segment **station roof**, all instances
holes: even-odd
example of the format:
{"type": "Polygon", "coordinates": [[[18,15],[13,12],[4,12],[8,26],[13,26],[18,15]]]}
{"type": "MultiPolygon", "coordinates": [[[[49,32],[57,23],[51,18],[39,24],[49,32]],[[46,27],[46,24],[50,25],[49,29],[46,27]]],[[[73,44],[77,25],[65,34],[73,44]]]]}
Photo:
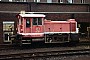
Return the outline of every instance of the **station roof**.
{"type": "Polygon", "coordinates": [[[22,17],[45,17],[45,15],[43,14],[18,14],[22,17]]]}

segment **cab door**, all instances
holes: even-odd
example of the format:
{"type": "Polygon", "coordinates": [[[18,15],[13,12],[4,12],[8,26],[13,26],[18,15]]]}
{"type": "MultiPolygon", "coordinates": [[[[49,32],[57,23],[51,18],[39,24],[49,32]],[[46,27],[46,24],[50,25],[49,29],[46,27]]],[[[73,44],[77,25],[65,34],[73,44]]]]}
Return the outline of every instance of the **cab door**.
{"type": "Polygon", "coordinates": [[[35,17],[33,18],[32,19],[32,33],[43,33],[43,29],[44,31],[43,26],[43,18],[39,17],[35,17]]]}
{"type": "Polygon", "coordinates": [[[25,18],[27,19],[23,22],[24,24],[26,20],[26,24],[24,25],[26,30],[24,31],[27,33],[31,33],[31,18],[25,18]],[[25,27],[25,25],[26,25],[26,26],[25,27]]]}

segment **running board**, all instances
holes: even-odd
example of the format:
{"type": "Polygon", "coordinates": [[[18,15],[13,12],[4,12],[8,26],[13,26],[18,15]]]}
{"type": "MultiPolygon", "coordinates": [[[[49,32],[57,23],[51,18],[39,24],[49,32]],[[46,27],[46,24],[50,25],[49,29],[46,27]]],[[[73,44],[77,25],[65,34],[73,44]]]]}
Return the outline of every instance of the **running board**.
{"type": "Polygon", "coordinates": [[[30,43],[21,43],[24,44],[32,44],[30,43]]]}
{"type": "Polygon", "coordinates": [[[29,40],[22,40],[22,44],[31,44],[31,41],[29,40]]]}
{"type": "Polygon", "coordinates": [[[70,41],[65,41],[63,42],[44,42],[47,43],[68,43],[70,41]]]}

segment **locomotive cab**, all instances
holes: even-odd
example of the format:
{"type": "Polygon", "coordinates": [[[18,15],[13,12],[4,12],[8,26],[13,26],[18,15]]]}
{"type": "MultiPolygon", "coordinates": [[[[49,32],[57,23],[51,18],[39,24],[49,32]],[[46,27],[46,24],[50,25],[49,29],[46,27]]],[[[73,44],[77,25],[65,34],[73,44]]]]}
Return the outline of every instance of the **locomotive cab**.
{"type": "Polygon", "coordinates": [[[26,41],[30,41],[30,43],[33,42],[39,41],[43,41],[44,39],[44,24],[43,26],[44,22],[44,19],[45,15],[41,14],[19,14],[18,18],[18,22],[16,23],[18,23],[17,27],[18,31],[17,32],[20,37],[21,41],[21,42],[26,41]]]}

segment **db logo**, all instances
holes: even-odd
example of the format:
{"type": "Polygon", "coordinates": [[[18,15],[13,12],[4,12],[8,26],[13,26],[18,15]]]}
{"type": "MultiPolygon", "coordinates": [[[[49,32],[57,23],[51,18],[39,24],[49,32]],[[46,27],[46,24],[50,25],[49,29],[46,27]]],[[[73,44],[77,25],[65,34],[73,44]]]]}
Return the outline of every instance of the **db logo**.
{"type": "Polygon", "coordinates": [[[38,27],[36,27],[36,32],[40,32],[40,28],[38,27]]]}

